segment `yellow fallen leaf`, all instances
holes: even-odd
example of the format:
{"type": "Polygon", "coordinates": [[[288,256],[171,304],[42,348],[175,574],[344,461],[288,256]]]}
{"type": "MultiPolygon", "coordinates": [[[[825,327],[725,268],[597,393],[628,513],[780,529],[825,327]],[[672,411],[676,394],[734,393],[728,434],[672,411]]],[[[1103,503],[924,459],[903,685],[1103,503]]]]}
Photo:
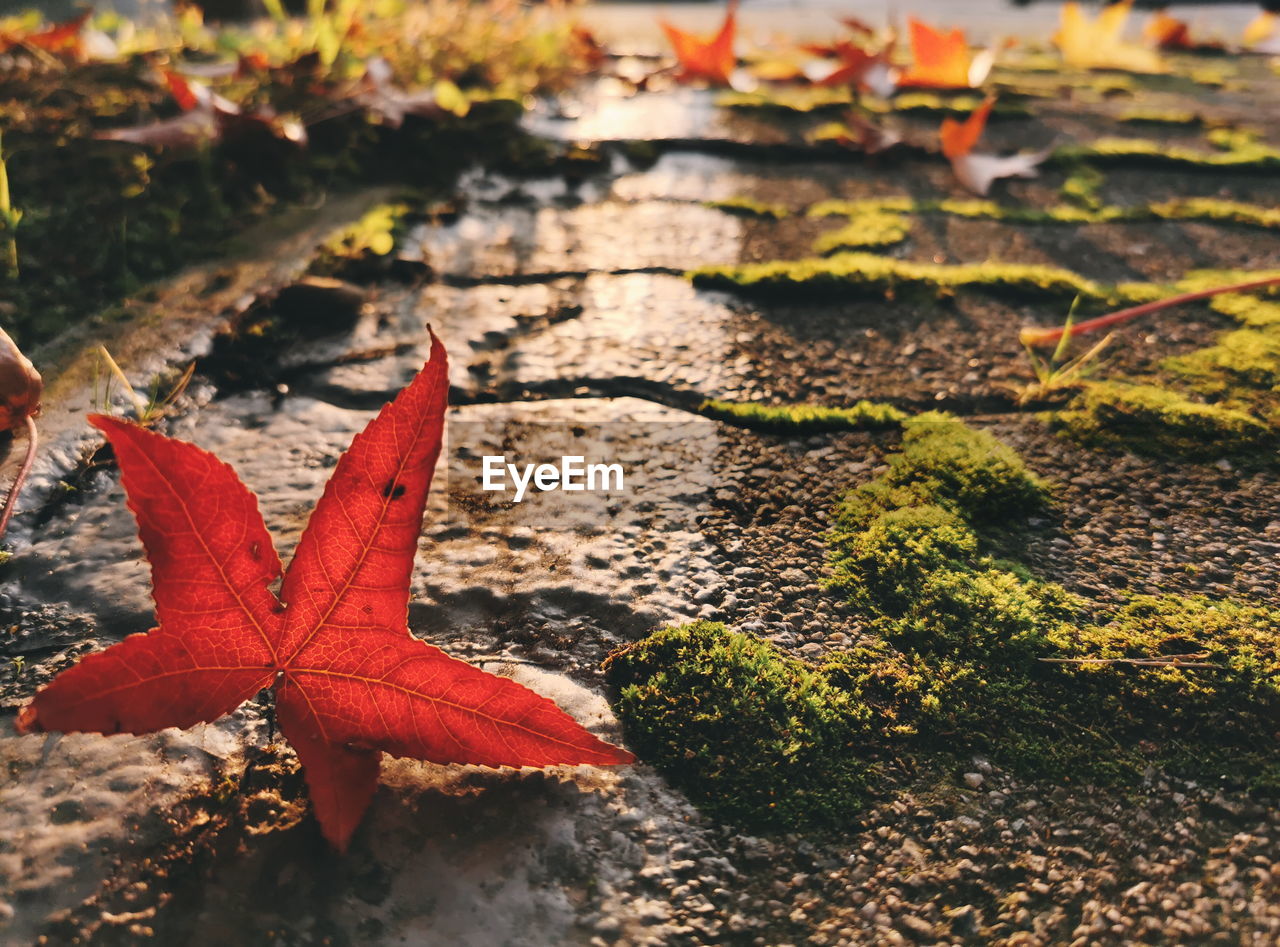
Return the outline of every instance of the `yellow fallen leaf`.
{"type": "Polygon", "coordinates": [[[1113,69],[1145,73],[1167,73],[1168,68],[1156,52],[1124,41],[1122,37],[1133,0],[1126,0],[1103,9],[1095,19],[1088,19],[1077,2],[1071,1],[1062,6],[1060,28],[1053,38],[1053,42],[1060,50],[1065,63],[1076,67],[1094,69],[1113,69]]]}
{"type": "Polygon", "coordinates": [[[1255,52],[1273,53],[1280,52],[1280,17],[1275,13],[1268,11],[1262,11],[1246,28],[1243,35],[1243,43],[1245,47],[1255,52]]]}

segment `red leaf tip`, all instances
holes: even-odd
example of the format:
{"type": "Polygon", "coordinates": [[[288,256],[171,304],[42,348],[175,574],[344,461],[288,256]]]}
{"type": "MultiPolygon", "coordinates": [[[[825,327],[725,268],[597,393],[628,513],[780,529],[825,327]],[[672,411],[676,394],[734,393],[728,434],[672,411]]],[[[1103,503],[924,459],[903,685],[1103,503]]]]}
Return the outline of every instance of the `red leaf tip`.
{"type": "Polygon", "coordinates": [[[20,710],[15,725],[16,731],[20,734],[29,734],[43,732],[43,728],[39,723],[37,711],[34,702],[30,702],[20,710]]]}

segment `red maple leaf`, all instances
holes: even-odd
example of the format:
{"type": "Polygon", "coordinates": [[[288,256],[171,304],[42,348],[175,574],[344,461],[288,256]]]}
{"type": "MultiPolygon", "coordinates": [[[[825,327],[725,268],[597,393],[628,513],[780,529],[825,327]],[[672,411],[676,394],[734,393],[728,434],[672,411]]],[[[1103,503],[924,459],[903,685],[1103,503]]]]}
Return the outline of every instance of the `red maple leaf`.
{"type": "Polygon", "coordinates": [[[281,565],[252,494],[227,465],[203,450],[109,416],[90,417],[112,444],[152,571],[157,627],[86,657],[41,689],[17,719],[20,733],[50,730],[135,734],[215,720],[268,686],[274,689],[280,730],[298,752],[321,831],[337,848],[344,849],[375,792],[382,752],[433,762],[513,767],[631,762],[630,753],[597,739],[549,700],[510,680],[489,674],[411,636],[407,624],[408,586],[431,478],[441,446],[447,395],[447,363],[442,344],[434,336],[430,360],[414,381],[357,436],[339,462],[311,518],[277,595],[270,587],[281,575],[281,565]]]}
{"type": "Polygon", "coordinates": [[[23,45],[55,54],[67,54],[75,58],[82,58],[84,50],[83,39],[80,32],[93,14],[92,8],[82,11],[79,15],[36,32],[10,34],[0,33],[0,52],[7,51],[17,45],[23,45]]]}
{"type": "Polygon", "coordinates": [[[680,29],[662,20],[658,22],[671,43],[680,68],[676,78],[681,82],[701,80],[720,85],[729,85],[736,62],[733,46],[736,34],[736,22],[737,0],[730,0],[722,26],[714,36],[704,39],[680,29]]]}

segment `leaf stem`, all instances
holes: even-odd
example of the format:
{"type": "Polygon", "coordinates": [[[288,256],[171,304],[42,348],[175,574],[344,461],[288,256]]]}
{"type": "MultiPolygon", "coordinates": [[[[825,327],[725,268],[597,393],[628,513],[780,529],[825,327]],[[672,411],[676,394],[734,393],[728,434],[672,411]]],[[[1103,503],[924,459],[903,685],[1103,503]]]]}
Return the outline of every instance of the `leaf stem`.
{"type": "Polygon", "coordinates": [[[17,499],[32,467],[38,443],[38,434],[33,416],[27,415],[25,419],[26,432],[28,441],[27,451],[9,492],[0,511],[0,538],[3,538],[10,520],[15,510],[17,499]]]}
{"type": "MultiPolygon", "coordinates": [[[[1070,325],[1069,330],[1073,336],[1099,330],[1131,319],[1168,308],[1225,293],[1244,292],[1280,284],[1280,277],[1272,277],[1187,293],[1139,305],[1070,325]]],[[[1026,327],[1020,331],[1020,340],[1026,346],[1044,346],[1058,342],[1068,330],[1068,325],[1051,328],[1026,327]]]]}

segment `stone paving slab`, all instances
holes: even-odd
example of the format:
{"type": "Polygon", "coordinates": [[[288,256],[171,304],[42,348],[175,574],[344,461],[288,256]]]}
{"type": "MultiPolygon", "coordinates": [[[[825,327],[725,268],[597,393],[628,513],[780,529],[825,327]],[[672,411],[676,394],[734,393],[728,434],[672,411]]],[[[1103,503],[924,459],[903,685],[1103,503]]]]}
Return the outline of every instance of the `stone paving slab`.
{"type": "MultiPolygon", "coordinates": [[[[1022,555],[1031,569],[1103,604],[1134,591],[1229,594],[1276,603],[1276,471],[1108,454],[1055,440],[1009,394],[1027,375],[1015,328],[1058,318],[1056,304],[971,295],[767,299],[695,289],[681,274],[692,265],[809,257],[813,236],[838,223],[795,216],[821,199],[908,195],[922,201],[962,196],[944,163],[921,153],[867,162],[805,147],[800,124],[718,108],[711,94],[678,90],[628,98],[608,84],[531,119],[532,129],[568,140],[614,142],[612,164],[599,176],[519,180],[477,173],[462,184],[457,220],[416,227],[396,253],[428,262],[436,278],[420,286],[373,280],[352,332],[301,341],[234,386],[202,376],[167,429],[228,459],[254,491],[286,560],[342,448],[426,358],[428,322],[448,344],[455,407],[412,582],[413,633],[552,696],[598,733],[617,738],[598,666],[610,649],[667,622],[718,618],[807,660],[856,645],[864,622],[824,589],[825,533],[837,494],[880,473],[894,433],[776,436],[745,431],[692,414],[702,397],[843,404],[870,397],[913,410],[944,406],[999,434],[1061,488],[1057,518],[1039,522],[1022,555]],[[475,463],[487,453],[562,454],[568,429],[581,444],[604,445],[640,477],[634,492],[586,504],[547,494],[515,506],[475,488],[475,463]],[[775,223],[703,205],[741,196],[786,206],[793,216],[775,223]],[[652,167],[621,143],[649,138],[652,167]]],[[[1027,782],[980,759],[874,804],[839,838],[756,837],[704,818],[651,767],[517,774],[389,761],[368,819],[345,860],[329,855],[308,815],[293,754],[274,742],[268,704],[257,699],[215,725],[142,737],[37,739],[0,732],[0,757],[12,779],[0,792],[0,940],[131,939],[218,945],[269,932],[285,943],[610,944],[977,942],[993,930],[1025,943],[1133,940],[1154,921],[1188,943],[1223,928],[1260,944],[1277,935],[1276,805],[1232,786],[1197,786],[1155,774],[1127,795],[1027,782]]],[[[36,685],[80,654],[149,625],[148,571],[112,470],[80,470],[75,493],[20,516],[0,602],[13,630],[2,654],[26,667],[0,678],[0,708],[11,715],[36,685]]],[[[918,219],[896,258],[945,263],[1001,259],[1070,265],[1093,279],[1173,279],[1194,266],[1280,265],[1280,240],[1269,232],[1195,222],[1050,228],[941,216],[918,219]]],[[[148,348],[145,319],[116,353],[138,378],[207,350],[220,323],[243,312],[268,281],[288,282],[319,237],[311,231],[272,269],[230,270],[235,291],[200,297],[217,279],[181,284],[191,318],[148,348]]],[[[1104,197],[1127,205],[1179,193],[1274,203],[1274,176],[1108,169],[1104,197]]],[[[93,444],[80,419],[89,406],[83,370],[50,387],[49,440],[34,494],[44,505],[93,444]]],[[[1227,321],[1199,311],[1136,331],[1108,366],[1135,370],[1211,341],[1227,321]]],[[[993,123],[994,146],[1086,137],[1114,123],[1124,102],[1047,105],[1043,121],[993,123]]],[[[1049,168],[1042,179],[1001,189],[1000,201],[1057,202],[1065,171],[1049,168]]],[[[937,117],[903,119],[920,143],[931,144],[937,117]]],[[[1228,92],[1219,117],[1234,122],[1252,93],[1228,92]]],[[[1200,127],[1175,130],[1166,140],[1203,143],[1200,127]]],[[[1181,102],[1177,87],[1152,101],[1181,102]]]]}

